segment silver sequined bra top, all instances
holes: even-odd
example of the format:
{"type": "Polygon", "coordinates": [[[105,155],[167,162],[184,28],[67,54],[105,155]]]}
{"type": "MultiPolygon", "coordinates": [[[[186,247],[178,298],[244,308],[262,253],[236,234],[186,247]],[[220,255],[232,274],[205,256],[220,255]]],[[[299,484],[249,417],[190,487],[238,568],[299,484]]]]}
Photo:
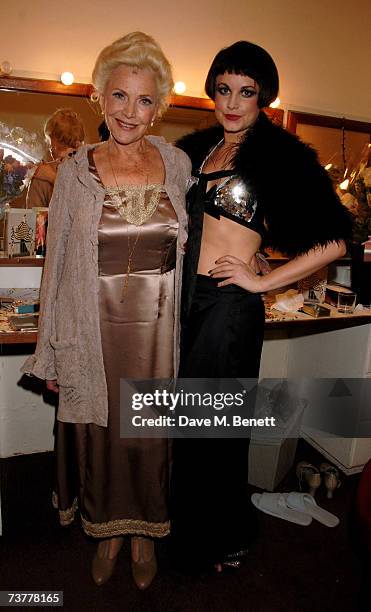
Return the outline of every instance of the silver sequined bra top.
{"type": "Polygon", "coordinates": [[[218,219],[222,216],[240,224],[256,232],[263,237],[265,233],[264,216],[262,208],[259,204],[254,194],[250,193],[243,181],[231,170],[224,170],[206,174],[201,172],[197,172],[198,183],[197,187],[202,194],[202,198],[204,202],[204,212],[218,219]],[[208,182],[221,179],[220,183],[212,187],[206,192],[208,182]]]}

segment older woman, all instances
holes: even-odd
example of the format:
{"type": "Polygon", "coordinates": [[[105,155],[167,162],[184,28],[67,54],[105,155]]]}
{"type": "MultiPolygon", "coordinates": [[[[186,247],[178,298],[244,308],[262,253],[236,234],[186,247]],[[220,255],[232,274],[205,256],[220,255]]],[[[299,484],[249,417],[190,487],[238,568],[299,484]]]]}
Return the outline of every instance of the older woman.
{"type": "Polygon", "coordinates": [[[23,368],[46,381],[48,388],[59,393],[57,440],[58,490],[57,499],[62,524],[71,523],[78,504],[85,533],[100,540],[92,566],[93,579],[99,586],[110,578],[125,535],[131,535],[132,569],[135,582],[140,589],[148,587],[157,571],[153,540],[169,534],[167,439],[120,439],[120,378],[148,379],[173,377],[177,370],[179,293],[186,222],[184,195],[191,164],[185,154],[158,138],[146,136],[147,130],[164,111],[173,84],[170,66],[156,42],[144,33],[136,32],[119,39],[100,53],[93,72],[93,81],[104,117],[111,135],[109,140],[96,146],[81,147],[75,156],[61,164],[50,209],[49,242],[41,294],[41,323],[36,353],[23,368]],[[71,450],[77,460],[75,466],[70,464],[71,450]]]}
{"type": "Polygon", "coordinates": [[[48,207],[52,195],[57,172],[59,164],[67,157],[72,155],[84,141],[84,126],[79,116],[72,109],[64,108],[56,111],[49,117],[44,126],[44,131],[45,139],[49,147],[50,154],[52,158],[51,162],[41,162],[34,173],[28,189],[26,203],[27,207],[48,207]]]}
{"type": "MultiPolygon", "coordinates": [[[[184,338],[180,372],[181,377],[199,378],[258,378],[264,327],[264,310],[261,293],[293,283],[327,264],[345,253],[344,239],[350,235],[349,215],[333,191],[330,180],[311,149],[283,129],[272,124],[261,110],[277,97],[279,80],[276,67],[270,55],[261,47],[245,41],[240,41],[219,52],[212,63],[206,81],[206,92],[215,102],[215,114],[220,125],[188,136],[178,143],[190,156],[193,164],[194,184],[189,192],[190,229],[185,266],[183,301],[184,338]],[[254,266],[255,256],[262,244],[270,245],[292,258],[288,263],[263,276],[257,274],[254,266]]],[[[187,569],[211,567],[238,567],[255,533],[255,521],[247,494],[248,440],[175,440],[173,475],[173,540],[178,559],[187,569]]]]}

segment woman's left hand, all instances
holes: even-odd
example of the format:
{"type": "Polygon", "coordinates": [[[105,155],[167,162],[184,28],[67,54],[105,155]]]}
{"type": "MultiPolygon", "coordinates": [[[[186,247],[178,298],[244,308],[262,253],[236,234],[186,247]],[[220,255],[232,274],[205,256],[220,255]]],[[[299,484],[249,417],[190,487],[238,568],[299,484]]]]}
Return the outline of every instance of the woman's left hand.
{"type": "Polygon", "coordinates": [[[217,266],[208,272],[212,278],[220,278],[225,279],[218,283],[218,287],[228,286],[226,285],[234,284],[253,293],[258,293],[264,291],[262,284],[263,277],[257,275],[252,267],[236,257],[230,255],[226,255],[216,260],[217,266]]]}

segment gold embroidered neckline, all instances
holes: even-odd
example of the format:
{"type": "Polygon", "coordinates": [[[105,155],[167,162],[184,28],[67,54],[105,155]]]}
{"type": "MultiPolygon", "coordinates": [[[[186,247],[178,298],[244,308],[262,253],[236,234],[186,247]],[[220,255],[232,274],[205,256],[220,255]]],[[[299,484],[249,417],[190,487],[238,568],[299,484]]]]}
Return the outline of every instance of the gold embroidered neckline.
{"type": "Polygon", "coordinates": [[[156,185],[131,185],[120,187],[110,187],[105,189],[110,198],[110,203],[117,209],[119,213],[127,222],[137,226],[141,226],[152,217],[158,206],[160,198],[160,194],[164,191],[164,187],[161,183],[156,185]],[[146,195],[149,190],[152,191],[150,197],[146,199],[146,195]]]}
{"type": "Polygon", "coordinates": [[[153,184],[124,184],[115,186],[105,187],[106,193],[112,192],[116,193],[124,190],[131,191],[136,191],[149,190],[157,188],[164,188],[164,184],[160,183],[155,183],[153,184]]]}

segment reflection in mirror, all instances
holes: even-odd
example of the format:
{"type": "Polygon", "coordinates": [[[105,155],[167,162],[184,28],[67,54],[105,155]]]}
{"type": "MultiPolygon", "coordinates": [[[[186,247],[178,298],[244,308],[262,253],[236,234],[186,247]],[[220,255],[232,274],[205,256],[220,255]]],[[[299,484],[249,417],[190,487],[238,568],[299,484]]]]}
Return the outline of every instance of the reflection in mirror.
{"type": "Polygon", "coordinates": [[[292,111],[288,111],[287,128],[302,138],[302,140],[312,145],[317,150],[320,161],[329,173],[337,193],[344,206],[351,212],[353,221],[353,242],[363,244],[371,234],[371,123],[356,121],[343,118],[316,115],[292,111]]]}
{"type": "Polygon", "coordinates": [[[317,115],[293,111],[288,111],[287,129],[296,134],[305,142],[311,145],[318,153],[320,161],[323,165],[332,164],[344,172],[347,167],[349,174],[359,162],[366,147],[371,141],[371,123],[355,121],[344,118],[317,115]]]}
{"type": "Polygon", "coordinates": [[[161,121],[153,126],[151,133],[157,135],[164,137],[169,142],[175,142],[184,135],[191,132],[196,129],[201,129],[209,127],[216,124],[214,112],[210,109],[182,108],[171,106],[167,111],[161,121]]]}
{"type": "MultiPolygon", "coordinates": [[[[80,116],[83,122],[86,136],[86,142],[95,142],[99,140],[97,130],[98,126],[102,119],[99,113],[99,108],[88,98],[84,98],[75,96],[53,95],[42,93],[11,91],[0,91],[0,121],[4,123],[10,128],[17,127],[21,127],[31,132],[37,133],[41,140],[44,140],[43,128],[45,122],[57,109],[64,108],[70,108],[80,116]]],[[[45,156],[47,153],[47,148],[45,145],[45,156]]]]}

